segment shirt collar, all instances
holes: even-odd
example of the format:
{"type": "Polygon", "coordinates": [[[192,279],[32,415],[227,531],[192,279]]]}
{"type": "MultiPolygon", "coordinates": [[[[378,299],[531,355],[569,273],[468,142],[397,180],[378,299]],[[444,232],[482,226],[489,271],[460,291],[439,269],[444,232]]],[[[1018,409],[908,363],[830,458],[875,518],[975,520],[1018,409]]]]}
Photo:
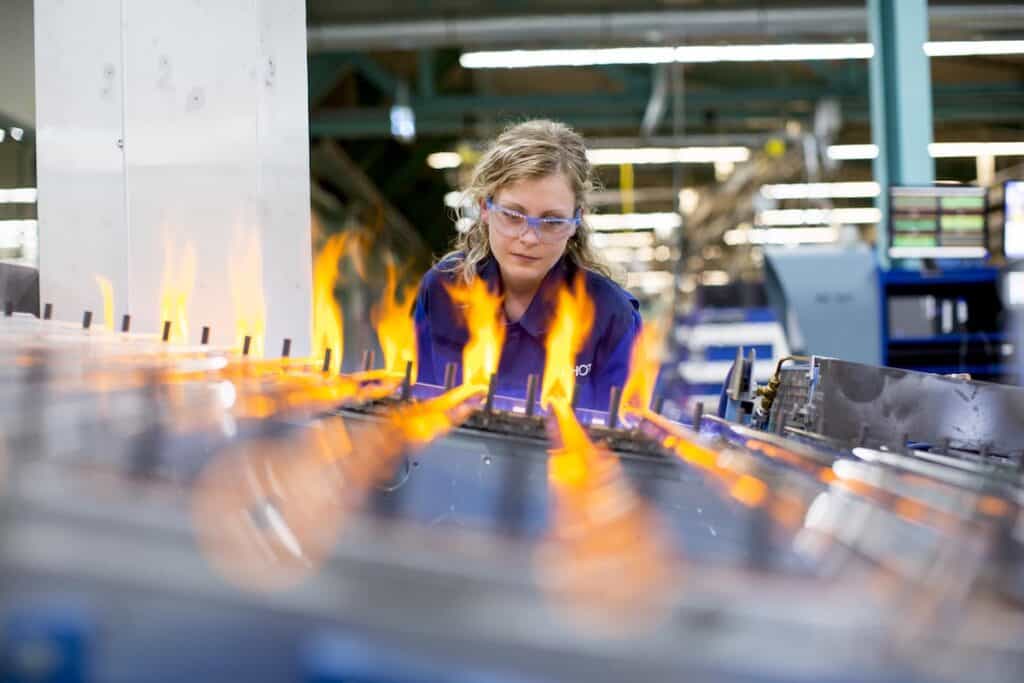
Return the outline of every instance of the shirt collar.
{"type": "MultiPolygon", "coordinates": [[[[528,333],[536,339],[543,337],[554,314],[559,287],[568,282],[576,268],[564,254],[546,274],[532,300],[518,323],[528,333]]],[[[478,268],[478,276],[482,277],[495,290],[502,293],[504,289],[497,263],[493,256],[489,256],[478,268]]]]}

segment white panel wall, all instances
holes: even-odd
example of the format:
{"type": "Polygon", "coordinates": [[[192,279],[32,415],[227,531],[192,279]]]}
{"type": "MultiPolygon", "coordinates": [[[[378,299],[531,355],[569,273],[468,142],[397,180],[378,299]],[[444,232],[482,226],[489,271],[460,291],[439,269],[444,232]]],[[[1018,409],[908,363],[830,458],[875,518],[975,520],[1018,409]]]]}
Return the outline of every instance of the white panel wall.
{"type": "MultiPolygon", "coordinates": [[[[171,2],[164,0],[95,0],[89,3],[36,0],[37,116],[39,121],[40,257],[42,300],[53,301],[60,317],[77,318],[83,308],[100,309],[99,290],[92,281],[93,271],[113,277],[119,313],[131,312],[139,330],[157,331],[161,323],[161,287],[167,266],[182,265],[188,248],[195,254],[195,279],[188,307],[189,341],[198,342],[201,326],[211,325],[214,343],[232,344],[240,324],[266,316],[266,353],[276,355],[285,336],[294,339],[294,354],[309,352],[311,256],[309,224],[308,125],[304,2],[300,0],[231,0],[171,2]],[[106,211],[96,211],[74,188],[87,185],[102,199],[106,211]],[[78,129],[84,119],[97,119],[85,138],[78,129]],[[88,77],[97,73],[101,76],[98,88],[88,77]],[[120,216],[120,222],[100,218],[109,214],[120,216]],[[107,75],[115,72],[108,94],[107,75]]],[[[246,331],[260,334],[251,323],[246,331]]]]}
{"type": "Polygon", "coordinates": [[[124,154],[120,144],[123,134],[123,88],[120,3],[108,1],[63,3],[52,0],[38,0],[35,7],[37,171],[41,300],[55,303],[55,316],[67,320],[80,319],[82,310],[103,311],[95,274],[111,279],[115,292],[123,298],[130,288],[129,253],[130,236],[125,206],[124,154]]]}

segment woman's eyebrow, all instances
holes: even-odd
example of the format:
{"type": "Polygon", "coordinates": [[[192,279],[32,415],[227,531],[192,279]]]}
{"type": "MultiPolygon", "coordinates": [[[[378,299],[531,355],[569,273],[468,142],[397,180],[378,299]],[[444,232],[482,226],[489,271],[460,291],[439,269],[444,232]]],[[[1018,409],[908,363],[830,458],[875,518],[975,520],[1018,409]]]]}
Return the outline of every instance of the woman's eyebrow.
{"type": "Polygon", "coordinates": [[[526,212],[523,206],[513,201],[511,202],[498,202],[499,205],[506,208],[511,209],[520,213],[526,213],[526,212]]]}

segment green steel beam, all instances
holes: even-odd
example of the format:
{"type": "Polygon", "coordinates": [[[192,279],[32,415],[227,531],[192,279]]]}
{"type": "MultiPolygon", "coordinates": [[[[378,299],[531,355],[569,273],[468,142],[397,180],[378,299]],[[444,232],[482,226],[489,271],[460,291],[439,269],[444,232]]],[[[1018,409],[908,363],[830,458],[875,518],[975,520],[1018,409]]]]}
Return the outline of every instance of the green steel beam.
{"type": "MultiPolygon", "coordinates": [[[[418,133],[422,135],[458,135],[468,128],[466,124],[480,118],[506,120],[532,116],[548,116],[574,121],[586,121],[592,127],[638,127],[648,100],[646,94],[618,95],[597,94],[593,95],[540,96],[451,95],[412,98],[412,105],[416,113],[418,133]]],[[[686,96],[687,117],[699,117],[704,111],[713,110],[718,121],[740,121],[750,116],[777,116],[783,118],[805,118],[813,108],[795,112],[787,103],[802,101],[812,103],[827,96],[840,100],[845,121],[860,122],[869,120],[869,103],[865,87],[823,88],[806,87],[783,89],[754,89],[730,91],[691,91],[686,96]]],[[[941,85],[934,88],[934,119],[941,121],[1000,121],[1015,123],[1020,121],[1020,111],[1024,111],[1024,84],[1009,83],[997,85],[941,85]]],[[[317,111],[311,119],[311,133],[316,136],[335,137],[358,137],[391,136],[387,107],[317,111]]]]}
{"type": "Polygon", "coordinates": [[[435,74],[434,57],[434,51],[429,49],[422,49],[418,51],[417,60],[417,88],[419,97],[433,97],[435,94],[435,82],[436,78],[435,74]]]}
{"type": "Polygon", "coordinates": [[[934,182],[934,163],[928,152],[933,133],[930,63],[922,48],[928,37],[928,0],[868,0],[869,35],[876,51],[869,67],[871,93],[871,109],[872,137],[879,150],[874,166],[875,179],[883,189],[877,200],[883,219],[879,222],[876,249],[882,268],[888,268],[888,227],[889,207],[887,187],[897,185],[926,185],[934,182]]]}
{"type": "Polygon", "coordinates": [[[308,57],[308,101],[311,109],[330,93],[348,68],[348,60],[346,56],[334,53],[327,54],[313,54],[308,57]]]}
{"type": "Polygon", "coordinates": [[[346,61],[353,65],[370,83],[386,97],[393,97],[398,88],[398,79],[378,62],[367,54],[359,53],[347,53],[346,61]]]}

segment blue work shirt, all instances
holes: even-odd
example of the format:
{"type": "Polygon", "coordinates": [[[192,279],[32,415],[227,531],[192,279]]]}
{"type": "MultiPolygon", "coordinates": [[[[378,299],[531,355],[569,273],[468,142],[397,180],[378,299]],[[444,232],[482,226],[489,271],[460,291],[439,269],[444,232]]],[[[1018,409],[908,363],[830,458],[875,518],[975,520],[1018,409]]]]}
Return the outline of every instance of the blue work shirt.
{"type": "MultiPolygon", "coordinates": [[[[611,388],[624,385],[628,372],[631,348],[641,326],[637,300],[613,281],[597,273],[584,269],[587,292],[595,306],[595,318],[591,333],[576,359],[577,405],[582,408],[607,410],[611,388]]],[[[564,255],[548,272],[524,314],[517,322],[506,322],[506,334],[498,371],[497,394],[519,398],[525,396],[528,374],[542,375],[545,363],[545,335],[555,312],[557,290],[562,286],[569,286],[579,267],[564,255]]],[[[418,382],[443,385],[445,364],[455,362],[461,367],[456,381],[461,382],[462,351],[469,337],[461,310],[453,303],[445,287],[455,282],[455,273],[440,271],[438,263],[425,275],[421,283],[413,315],[416,323],[418,351],[418,382]]],[[[478,274],[494,292],[503,292],[503,287],[497,262],[491,255],[478,266],[478,274]]]]}

